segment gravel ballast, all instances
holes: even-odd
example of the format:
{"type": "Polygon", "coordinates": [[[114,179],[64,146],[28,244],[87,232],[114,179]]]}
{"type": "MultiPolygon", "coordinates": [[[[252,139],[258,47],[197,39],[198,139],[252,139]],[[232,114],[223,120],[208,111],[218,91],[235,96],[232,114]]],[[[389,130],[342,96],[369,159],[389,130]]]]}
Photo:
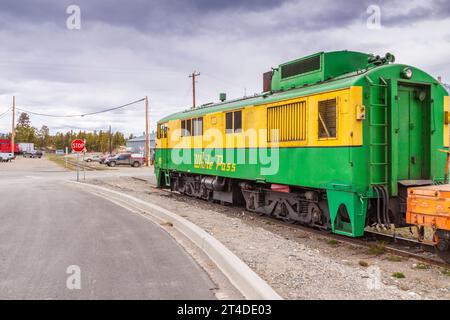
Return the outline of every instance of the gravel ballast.
{"type": "Polygon", "coordinates": [[[331,241],[325,235],[321,236],[301,229],[289,228],[247,212],[240,208],[222,206],[164,191],[152,187],[152,182],[129,178],[106,178],[90,180],[86,182],[120,191],[161,206],[185,218],[199,226],[219,240],[259,275],[278,293],[286,299],[450,299],[450,278],[445,269],[432,266],[425,268],[418,262],[412,259],[394,258],[387,254],[373,255],[366,248],[338,241],[331,241]],[[397,278],[393,275],[403,274],[405,278],[397,278]]]}

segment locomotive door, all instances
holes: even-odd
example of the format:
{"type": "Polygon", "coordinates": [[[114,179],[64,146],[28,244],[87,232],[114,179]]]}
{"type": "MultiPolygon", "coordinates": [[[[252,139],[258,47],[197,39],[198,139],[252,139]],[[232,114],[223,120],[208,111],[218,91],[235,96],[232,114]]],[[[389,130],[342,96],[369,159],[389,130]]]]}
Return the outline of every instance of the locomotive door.
{"type": "Polygon", "coordinates": [[[170,156],[168,149],[168,128],[167,124],[161,124],[160,127],[160,131],[161,151],[161,158],[162,156],[161,166],[162,168],[167,169],[169,164],[168,157],[169,156],[170,156]]]}
{"type": "Polygon", "coordinates": [[[426,169],[428,151],[427,144],[428,140],[426,138],[429,134],[429,128],[428,124],[429,114],[429,108],[427,108],[427,98],[426,91],[423,87],[419,87],[406,85],[399,85],[398,96],[398,154],[399,158],[398,165],[398,180],[412,180],[427,179],[428,170],[426,169]]]}

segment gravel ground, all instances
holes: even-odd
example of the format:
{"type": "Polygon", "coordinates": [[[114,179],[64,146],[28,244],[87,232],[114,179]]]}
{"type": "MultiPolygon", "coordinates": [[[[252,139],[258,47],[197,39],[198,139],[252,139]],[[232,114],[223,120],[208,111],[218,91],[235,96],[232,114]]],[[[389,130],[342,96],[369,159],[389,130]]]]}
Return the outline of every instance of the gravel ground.
{"type": "Polygon", "coordinates": [[[299,229],[286,227],[244,211],[240,208],[226,207],[152,188],[152,183],[129,178],[108,178],[100,180],[90,180],[89,183],[105,186],[123,192],[159,205],[186,218],[204,229],[218,239],[244,261],[282,296],[287,299],[450,299],[450,271],[441,268],[423,265],[412,259],[401,259],[382,253],[377,255],[371,254],[367,248],[341,242],[330,241],[327,237],[299,229]],[[393,273],[401,273],[405,278],[394,278],[393,273]]]}

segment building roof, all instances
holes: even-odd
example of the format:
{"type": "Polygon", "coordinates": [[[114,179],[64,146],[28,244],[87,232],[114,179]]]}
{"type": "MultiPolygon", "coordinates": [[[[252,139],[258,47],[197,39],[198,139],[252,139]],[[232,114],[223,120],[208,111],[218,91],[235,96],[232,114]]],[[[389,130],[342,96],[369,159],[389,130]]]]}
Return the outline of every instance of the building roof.
{"type": "MultiPolygon", "coordinates": [[[[129,142],[145,142],[146,138],[146,136],[145,135],[141,135],[143,136],[136,137],[132,139],[127,140],[127,144],[129,142]]],[[[156,134],[154,133],[150,133],[149,136],[149,140],[155,140],[156,136],[156,134]]]]}

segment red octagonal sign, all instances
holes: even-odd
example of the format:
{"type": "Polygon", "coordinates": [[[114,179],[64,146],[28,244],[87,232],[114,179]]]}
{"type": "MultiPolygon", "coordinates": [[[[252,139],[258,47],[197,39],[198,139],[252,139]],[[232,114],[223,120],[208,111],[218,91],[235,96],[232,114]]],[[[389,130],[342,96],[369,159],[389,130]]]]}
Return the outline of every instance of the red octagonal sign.
{"type": "Polygon", "coordinates": [[[85,143],[84,141],[80,139],[75,139],[77,140],[73,140],[71,144],[71,149],[76,152],[82,152],[85,148],[85,143]]]}

